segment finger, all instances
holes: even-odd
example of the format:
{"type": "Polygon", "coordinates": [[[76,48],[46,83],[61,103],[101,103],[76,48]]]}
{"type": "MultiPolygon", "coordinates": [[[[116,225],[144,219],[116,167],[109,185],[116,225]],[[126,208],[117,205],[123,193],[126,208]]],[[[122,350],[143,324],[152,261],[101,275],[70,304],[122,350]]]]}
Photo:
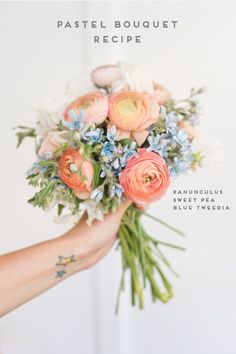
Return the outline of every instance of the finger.
{"type": "Polygon", "coordinates": [[[147,211],[148,207],[148,204],[146,203],[135,203],[135,206],[143,212],[147,211]]]}
{"type": "Polygon", "coordinates": [[[117,218],[120,219],[121,219],[123,215],[131,204],[132,204],[132,201],[130,200],[126,200],[125,202],[121,204],[117,210],[113,213],[109,214],[112,218],[112,216],[117,218]]]}

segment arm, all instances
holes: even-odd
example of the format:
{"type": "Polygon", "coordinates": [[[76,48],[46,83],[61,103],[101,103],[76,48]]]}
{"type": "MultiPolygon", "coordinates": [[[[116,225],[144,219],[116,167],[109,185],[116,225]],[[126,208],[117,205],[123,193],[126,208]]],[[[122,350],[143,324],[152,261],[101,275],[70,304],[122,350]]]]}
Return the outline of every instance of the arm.
{"type": "Polygon", "coordinates": [[[89,227],[84,220],[60,237],[25,248],[11,253],[0,256],[0,317],[52,287],[71,275],[81,270],[88,268],[103,258],[114,244],[121,219],[124,212],[130,203],[126,203],[113,214],[106,215],[104,222],[95,222],[92,227],[89,227]]]}

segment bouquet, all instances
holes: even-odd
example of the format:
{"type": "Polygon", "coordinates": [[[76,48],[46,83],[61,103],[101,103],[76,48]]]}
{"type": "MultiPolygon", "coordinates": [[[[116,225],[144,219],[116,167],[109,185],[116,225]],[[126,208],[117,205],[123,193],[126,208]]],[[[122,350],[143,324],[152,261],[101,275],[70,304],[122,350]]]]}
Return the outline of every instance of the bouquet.
{"type": "Polygon", "coordinates": [[[175,232],[182,233],[161,220],[146,213],[145,209],[148,204],[163,197],[174,179],[180,175],[204,165],[210,165],[212,160],[219,161],[221,157],[220,146],[214,141],[211,149],[204,136],[200,136],[195,127],[199,122],[200,111],[198,97],[204,89],[192,89],[188,98],[183,100],[174,100],[168,90],[158,83],[154,82],[145,68],[125,63],[97,67],[89,76],[72,80],[67,86],[65,96],[58,102],[46,102],[37,105],[36,109],[38,114],[36,128],[21,126],[17,127],[18,147],[27,136],[35,139],[37,157],[27,174],[29,184],[39,189],[29,201],[33,206],[37,206],[45,210],[57,206],[57,221],[79,222],[81,215],[86,214],[89,226],[95,220],[103,221],[104,215],[113,212],[127,199],[133,202],[122,219],[119,231],[119,246],[122,257],[122,275],[119,290],[119,296],[124,287],[126,270],[130,270],[132,304],[143,308],[143,289],[149,285],[153,301],[159,300],[165,303],[173,297],[172,287],[163,270],[163,265],[172,270],[171,266],[160,247],[164,246],[179,249],[183,248],[156,239],[143,228],[141,218],[143,214],[156,220],[175,232]]]}

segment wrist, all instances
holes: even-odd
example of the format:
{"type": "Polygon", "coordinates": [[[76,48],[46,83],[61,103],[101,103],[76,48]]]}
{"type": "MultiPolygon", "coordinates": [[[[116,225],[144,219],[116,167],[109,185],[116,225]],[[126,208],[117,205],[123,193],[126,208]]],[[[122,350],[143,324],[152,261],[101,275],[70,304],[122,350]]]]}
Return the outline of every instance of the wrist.
{"type": "Polygon", "coordinates": [[[69,273],[73,274],[86,268],[86,264],[89,258],[91,251],[90,253],[89,246],[87,240],[87,238],[82,235],[83,236],[77,236],[77,231],[76,233],[74,228],[67,232],[63,236],[59,237],[61,245],[60,249],[62,250],[60,255],[57,256],[62,256],[69,259],[68,260],[68,264],[66,266],[67,273],[69,273]],[[69,262],[70,258],[72,260],[69,262]]]}

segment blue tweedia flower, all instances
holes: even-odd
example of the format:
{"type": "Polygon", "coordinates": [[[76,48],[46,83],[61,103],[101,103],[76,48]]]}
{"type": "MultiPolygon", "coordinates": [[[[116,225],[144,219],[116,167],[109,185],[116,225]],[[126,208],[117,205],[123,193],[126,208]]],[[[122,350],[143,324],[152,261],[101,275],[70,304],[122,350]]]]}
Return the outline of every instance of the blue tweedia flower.
{"type": "Polygon", "coordinates": [[[170,112],[165,118],[166,130],[173,135],[176,133],[177,128],[177,124],[176,117],[174,113],[175,112],[170,112]]]}
{"type": "Polygon", "coordinates": [[[107,134],[107,139],[112,142],[115,140],[116,132],[116,127],[114,124],[112,127],[108,129],[107,134]]]}
{"type": "Polygon", "coordinates": [[[116,183],[112,186],[110,194],[111,197],[118,196],[116,197],[120,198],[122,197],[123,189],[121,185],[117,183],[116,183]]]}
{"type": "Polygon", "coordinates": [[[40,161],[44,161],[52,159],[53,154],[50,152],[48,152],[44,154],[38,156],[38,158],[40,161]]]}
{"type": "Polygon", "coordinates": [[[169,170],[172,177],[175,178],[179,176],[181,174],[186,174],[188,171],[190,167],[192,160],[192,155],[188,155],[188,156],[182,158],[176,157],[174,159],[174,164],[171,166],[169,166],[169,170]]]}
{"type": "Polygon", "coordinates": [[[100,188],[95,188],[97,189],[93,190],[90,196],[90,198],[96,201],[97,203],[101,201],[103,197],[103,190],[100,188]]]}
{"type": "Polygon", "coordinates": [[[126,164],[128,160],[131,156],[137,156],[137,151],[135,150],[137,146],[136,142],[134,140],[129,147],[127,144],[123,149],[123,155],[120,159],[120,163],[121,167],[125,167],[126,164]]]}
{"type": "Polygon", "coordinates": [[[149,146],[147,149],[147,151],[153,151],[157,153],[163,157],[166,158],[168,157],[169,144],[171,141],[171,140],[166,138],[168,137],[164,134],[162,135],[159,134],[155,136],[154,135],[150,135],[148,138],[149,146]]]}
{"type": "Polygon", "coordinates": [[[33,163],[32,167],[27,171],[27,175],[28,177],[36,174],[42,173],[42,174],[46,171],[47,167],[45,166],[41,166],[40,163],[36,162],[34,163],[33,163]]]}
{"type": "Polygon", "coordinates": [[[69,110],[68,114],[69,116],[72,120],[71,122],[64,120],[62,122],[63,125],[70,130],[78,130],[83,127],[83,110],[80,110],[77,116],[74,110],[69,110]]]}
{"type": "Polygon", "coordinates": [[[186,143],[188,140],[188,136],[185,130],[183,129],[179,129],[174,137],[174,141],[175,139],[177,143],[181,145],[186,143]]]}
{"type": "Polygon", "coordinates": [[[117,151],[117,149],[114,143],[115,142],[108,141],[104,143],[101,153],[102,156],[106,158],[103,160],[112,161],[114,159],[116,151],[117,151]]]}
{"type": "Polygon", "coordinates": [[[95,142],[101,142],[102,136],[102,130],[98,128],[95,129],[90,131],[85,132],[83,137],[84,137],[85,140],[89,140],[89,144],[91,144],[95,142]]]}
{"type": "Polygon", "coordinates": [[[52,153],[48,152],[48,153],[41,155],[38,156],[38,161],[34,162],[31,168],[27,171],[27,175],[28,177],[36,174],[42,174],[47,170],[47,166],[43,166],[39,163],[42,161],[50,160],[52,157],[52,153]]]}
{"type": "Polygon", "coordinates": [[[178,130],[176,135],[172,138],[180,145],[180,152],[182,153],[186,153],[190,152],[191,149],[191,145],[187,134],[185,130],[183,129],[179,129],[181,130],[178,130]]]}

